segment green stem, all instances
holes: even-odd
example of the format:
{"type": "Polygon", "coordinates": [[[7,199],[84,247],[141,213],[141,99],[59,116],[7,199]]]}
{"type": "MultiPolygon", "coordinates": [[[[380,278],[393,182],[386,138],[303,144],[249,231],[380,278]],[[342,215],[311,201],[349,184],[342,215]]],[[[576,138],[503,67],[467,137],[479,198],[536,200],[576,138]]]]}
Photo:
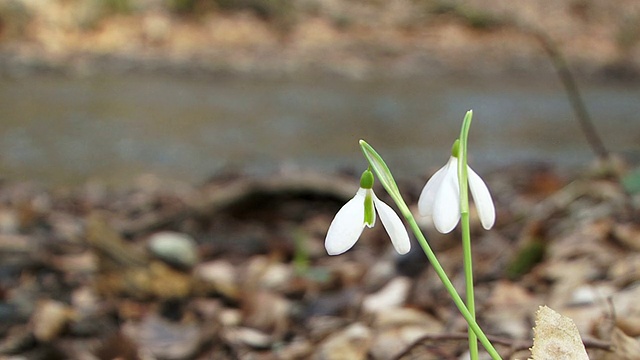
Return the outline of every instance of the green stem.
{"type": "MultiPolygon", "coordinates": [[[[463,256],[464,269],[466,288],[466,305],[472,317],[475,319],[476,315],[475,310],[474,287],[472,263],[471,244],[469,226],[469,212],[464,213],[461,213],[462,234],[463,256]]],[[[478,347],[476,334],[469,328],[469,340],[470,360],[478,360],[478,347]]]]}
{"type": "MultiPolygon", "coordinates": [[[[460,192],[461,227],[462,233],[463,262],[464,266],[466,301],[466,305],[472,317],[475,319],[476,315],[475,309],[474,288],[472,258],[469,216],[469,207],[467,161],[467,142],[468,134],[473,114],[471,110],[466,113],[461,130],[458,155],[458,173],[460,192]]],[[[476,334],[469,328],[468,336],[469,342],[470,360],[478,360],[478,347],[476,334]]]]}
{"type": "Polygon", "coordinates": [[[452,298],[454,303],[468,324],[469,328],[473,332],[489,354],[493,360],[501,360],[501,357],[477,323],[453,285],[449,278],[437,259],[434,253],[420,229],[414,217],[410,213],[404,215],[423,250],[441,281],[452,298]]]}

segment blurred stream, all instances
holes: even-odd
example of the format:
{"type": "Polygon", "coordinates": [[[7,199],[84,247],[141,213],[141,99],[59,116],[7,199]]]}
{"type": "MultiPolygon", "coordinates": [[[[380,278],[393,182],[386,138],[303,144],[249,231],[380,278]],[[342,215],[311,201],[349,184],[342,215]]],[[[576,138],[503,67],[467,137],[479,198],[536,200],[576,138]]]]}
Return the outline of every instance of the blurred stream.
{"type": "MultiPolygon", "coordinates": [[[[445,162],[466,110],[473,109],[475,114],[470,136],[470,164],[481,171],[520,161],[543,161],[563,166],[579,168],[587,165],[593,156],[574,118],[565,94],[556,78],[538,79],[383,79],[362,81],[335,78],[267,78],[224,76],[202,78],[141,75],[74,77],[38,75],[6,80],[0,82],[0,175],[9,180],[34,180],[48,184],[78,184],[93,178],[123,184],[146,172],[194,183],[224,169],[233,168],[252,173],[269,173],[280,167],[295,167],[331,171],[343,168],[360,170],[365,166],[357,141],[363,137],[384,156],[397,177],[427,175],[445,162]]],[[[640,84],[581,84],[586,103],[607,146],[612,150],[637,155],[640,151],[640,84]]]]}

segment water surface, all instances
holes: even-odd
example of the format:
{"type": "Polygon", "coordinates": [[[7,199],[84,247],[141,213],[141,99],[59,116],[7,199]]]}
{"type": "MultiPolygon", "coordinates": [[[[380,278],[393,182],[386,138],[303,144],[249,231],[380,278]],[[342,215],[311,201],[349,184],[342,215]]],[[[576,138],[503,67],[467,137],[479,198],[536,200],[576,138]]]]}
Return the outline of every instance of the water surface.
{"type": "MultiPolygon", "coordinates": [[[[97,178],[124,184],[143,173],[153,173],[170,178],[195,182],[226,168],[236,168],[252,173],[267,173],[283,166],[328,171],[344,168],[359,170],[365,166],[357,141],[363,137],[381,153],[398,176],[426,175],[446,161],[451,144],[457,135],[465,112],[472,108],[475,114],[470,137],[470,160],[475,169],[486,170],[518,161],[538,160],[571,167],[586,166],[593,156],[575,120],[565,94],[556,79],[446,79],[442,78],[353,80],[332,77],[268,78],[225,76],[203,78],[141,75],[92,76],[84,78],[40,75],[2,81],[0,85],[0,171],[5,178],[16,180],[30,179],[52,184],[74,184],[97,178]]],[[[581,84],[585,101],[606,144],[614,151],[638,153],[640,141],[640,85],[581,84]]]]}

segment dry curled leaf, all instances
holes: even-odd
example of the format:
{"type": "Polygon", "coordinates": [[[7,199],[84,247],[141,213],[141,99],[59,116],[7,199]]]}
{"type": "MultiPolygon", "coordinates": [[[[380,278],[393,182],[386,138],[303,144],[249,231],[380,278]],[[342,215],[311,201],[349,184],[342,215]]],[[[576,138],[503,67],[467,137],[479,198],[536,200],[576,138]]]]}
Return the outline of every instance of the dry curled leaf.
{"type": "Polygon", "coordinates": [[[534,343],[532,349],[532,360],[587,360],[589,359],[577,328],[575,324],[571,319],[560,314],[545,306],[541,306],[538,311],[536,317],[536,325],[534,329],[534,343]]]}

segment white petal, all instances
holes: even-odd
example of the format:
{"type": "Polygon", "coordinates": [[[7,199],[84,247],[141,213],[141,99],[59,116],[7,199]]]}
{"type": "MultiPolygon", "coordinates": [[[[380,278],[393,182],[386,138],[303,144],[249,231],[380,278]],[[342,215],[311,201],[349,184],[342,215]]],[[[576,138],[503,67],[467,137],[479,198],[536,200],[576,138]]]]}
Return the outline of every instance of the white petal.
{"type": "Polygon", "coordinates": [[[470,190],[481,222],[484,229],[489,230],[494,225],[496,216],[494,204],[488,188],[483,180],[468,166],[468,178],[470,190]]]}
{"type": "Polygon", "coordinates": [[[334,218],[328,230],[325,240],[325,247],[329,255],[338,255],[343,253],[350,249],[356,243],[364,228],[364,209],[365,189],[360,189],[355,196],[344,205],[338,212],[334,218]]]}
{"type": "Polygon", "coordinates": [[[420,196],[418,201],[418,205],[419,213],[423,216],[428,216],[433,214],[433,206],[436,194],[439,188],[446,173],[446,169],[451,161],[451,157],[450,160],[431,177],[426,184],[423,189],[420,196]]]}
{"type": "Polygon", "coordinates": [[[459,186],[457,170],[457,166],[458,162],[457,158],[452,157],[447,164],[447,168],[435,197],[433,207],[433,219],[436,229],[443,234],[451,232],[457,224],[460,218],[460,207],[459,186]]]}
{"type": "Polygon", "coordinates": [[[401,255],[409,252],[411,246],[409,236],[403,223],[395,211],[388,205],[377,198],[374,193],[373,197],[376,209],[379,213],[380,219],[383,225],[390,237],[395,250],[401,255]]]}

